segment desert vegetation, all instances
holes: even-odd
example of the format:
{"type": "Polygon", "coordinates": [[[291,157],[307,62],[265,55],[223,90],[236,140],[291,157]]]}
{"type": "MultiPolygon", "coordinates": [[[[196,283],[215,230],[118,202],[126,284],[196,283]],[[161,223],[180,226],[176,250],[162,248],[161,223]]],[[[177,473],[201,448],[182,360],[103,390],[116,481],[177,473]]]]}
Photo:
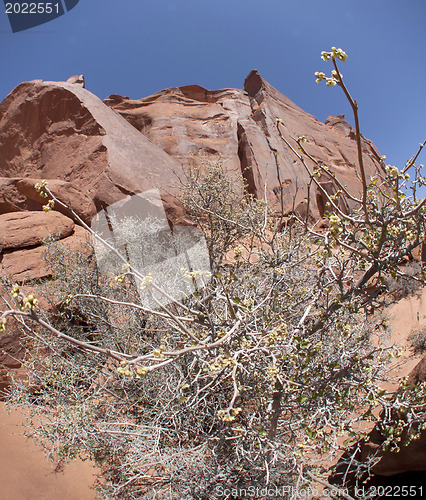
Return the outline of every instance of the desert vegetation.
{"type": "MultiPolygon", "coordinates": [[[[79,455],[99,461],[106,475],[99,488],[105,498],[153,498],[200,499],[245,498],[241,492],[250,488],[255,499],[263,487],[274,488],[285,498],[296,498],[299,490],[327,485],[328,469],[345,448],[365,438],[374,422],[379,420],[385,440],[381,450],[365,462],[350,461],[358,477],[364,479],[383,449],[396,449],[418,436],[425,424],[426,387],[401,381],[399,389],[389,393],[384,387],[389,363],[402,352],[389,342],[387,322],[382,315],[384,294],[413,282],[421,285],[425,278],[421,265],[404,272],[404,265],[425,239],[425,201],[417,196],[425,182],[417,158],[423,145],[401,170],[384,162],[373,178],[367,178],[363,164],[357,102],[350,95],[337,65],[348,57],[341,49],[332,48],[321,57],[333,65],[331,76],[316,72],[317,81],[342,88],[354,112],[361,193],[350,193],[331,170],[308,153],[304,135],[287,144],[310,175],[310,189],[317,189],[326,198],[328,226],[321,229],[299,213],[272,212],[266,201],[238,191],[238,183],[227,177],[219,161],[188,172],[182,182],[183,202],[204,237],[210,260],[208,269],[175,269],[192,287],[178,297],[168,289],[168,283],[133,265],[124,251],[74,217],[92,233],[96,246],[103,245],[114,258],[114,266],[101,268],[92,248],[77,254],[55,242],[48,245],[46,257],[52,268],[52,279],[38,284],[52,305],[45,311],[38,306],[36,294],[26,295],[19,286],[10,282],[11,298],[5,298],[9,306],[0,318],[3,332],[12,321],[24,330],[30,347],[25,363],[29,380],[13,382],[9,403],[26,406],[39,423],[31,431],[52,455],[69,458],[79,455]],[[336,189],[332,195],[323,187],[323,180],[331,181],[336,189]]],[[[36,188],[46,197],[45,212],[63,205],[42,181],[36,188]]],[[[137,221],[147,237],[161,229],[153,219],[137,221]]],[[[170,239],[155,239],[159,254],[172,244],[170,239]]],[[[351,498],[344,488],[335,496],[351,498]]],[[[283,123],[277,116],[278,132],[283,123]]]]}

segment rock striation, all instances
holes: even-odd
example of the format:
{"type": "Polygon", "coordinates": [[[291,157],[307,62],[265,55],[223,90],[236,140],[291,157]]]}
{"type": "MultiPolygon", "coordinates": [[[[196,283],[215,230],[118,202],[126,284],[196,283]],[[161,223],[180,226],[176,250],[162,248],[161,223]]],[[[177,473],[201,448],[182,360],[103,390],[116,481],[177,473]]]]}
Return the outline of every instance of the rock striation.
{"type": "Polygon", "coordinates": [[[42,212],[27,212],[10,213],[0,215],[0,225],[1,229],[0,238],[0,246],[3,252],[5,251],[41,245],[50,235],[57,239],[67,237],[73,232],[74,224],[72,220],[57,212],[46,214],[42,212]]]}

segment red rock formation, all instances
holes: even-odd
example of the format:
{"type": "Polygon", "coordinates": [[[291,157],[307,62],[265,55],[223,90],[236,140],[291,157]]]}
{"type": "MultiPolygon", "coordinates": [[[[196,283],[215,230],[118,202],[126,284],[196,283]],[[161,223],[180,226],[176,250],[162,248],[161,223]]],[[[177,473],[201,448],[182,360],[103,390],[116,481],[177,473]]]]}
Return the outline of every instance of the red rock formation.
{"type": "MultiPolygon", "coordinates": [[[[264,189],[276,209],[280,208],[281,190],[284,196],[284,207],[287,212],[292,210],[295,197],[295,204],[306,210],[307,185],[309,178],[302,164],[281,138],[277,129],[277,117],[283,121],[280,127],[285,140],[295,147],[294,138],[304,135],[307,139],[306,149],[314,158],[326,165],[355,193],[360,193],[360,184],[356,176],[357,152],[354,132],[342,115],[328,118],[325,124],[305,112],[266,82],[257,71],[252,71],[245,80],[244,90],[234,89],[210,91],[198,86],[189,86],[167,89],[151,96],[136,100],[113,95],[103,101],[117,111],[130,123],[148,137],[150,141],[160,147],[186,167],[196,164],[203,158],[214,161],[221,155],[228,170],[241,170],[252,193],[263,197],[264,189]],[[279,165],[279,177],[274,154],[278,154],[279,165]]],[[[364,159],[367,175],[373,175],[379,166],[379,155],[372,143],[363,138],[364,159]]],[[[321,216],[324,211],[325,202],[321,193],[315,190],[310,208],[314,216],[321,216]]],[[[335,191],[330,181],[326,178],[326,190],[335,191]]]]}
{"type": "MultiPolygon", "coordinates": [[[[84,231],[66,217],[58,213],[36,214],[46,202],[34,188],[34,184],[45,178],[54,194],[70,206],[87,222],[100,210],[127,196],[154,188],[160,189],[167,214],[174,222],[183,216],[182,207],[173,196],[178,190],[178,178],[186,168],[199,164],[201,159],[215,161],[221,156],[228,171],[242,171],[249,191],[259,197],[267,196],[273,208],[280,211],[282,194],[286,213],[295,208],[301,213],[321,218],[325,209],[325,199],[315,187],[309,204],[307,198],[308,173],[287,144],[297,147],[293,139],[303,135],[307,138],[306,149],[315,159],[328,167],[353,194],[360,193],[360,183],[357,176],[357,152],[354,132],[343,116],[329,117],[324,124],[302,110],[263,79],[257,71],[252,71],[245,80],[244,90],[230,89],[211,91],[195,85],[168,89],[138,100],[112,95],[103,102],[84,88],[84,78],[78,75],[65,82],[46,82],[39,80],[22,84],[12,91],[0,105],[0,215],[0,245],[1,273],[10,275],[17,281],[47,276],[49,271],[43,263],[41,240],[51,232],[75,247],[85,238],[84,231]]],[[[368,178],[380,168],[379,155],[372,143],[362,137],[365,166],[368,178]]],[[[4,337],[2,347],[7,347],[12,355],[2,354],[3,370],[13,368],[13,359],[19,360],[22,355],[16,340],[4,337]]],[[[333,193],[336,189],[331,180],[319,178],[327,192],[333,193]]]]}
{"type": "Polygon", "coordinates": [[[36,246],[42,244],[44,240],[50,236],[58,238],[63,238],[70,235],[73,232],[74,224],[72,220],[57,212],[52,212],[48,214],[41,212],[33,212],[27,211],[25,212],[11,213],[0,215],[0,246],[3,251],[13,250],[36,246]]]}
{"type": "Polygon", "coordinates": [[[39,80],[21,84],[8,95],[0,105],[0,207],[3,213],[23,209],[40,209],[42,201],[28,183],[28,178],[60,181],[52,184],[60,196],[64,197],[86,221],[90,221],[99,209],[117,201],[125,196],[156,188],[165,193],[174,189],[178,182],[172,172],[181,173],[180,164],[153,144],[120,116],[106,106],[95,96],[80,85],[61,82],[44,82],[39,80]],[[24,199],[24,195],[29,196],[29,200],[24,199]]]}
{"type": "MultiPolygon", "coordinates": [[[[136,100],[112,95],[103,102],[84,88],[84,79],[73,77],[67,82],[45,82],[38,80],[21,84],[9,94],[0,105],[0,213],[40,210],[45,201],[34,188],[34,183],[46,178],[53,193],[71,207],[87,222],[101,209],[127,196],[154,188],[160,189],[167,214],[173,222],[184,216],[181,206],[174,197],[183,168],[199,163],[201,159],[216,161],[221,155],[228,170],[242,172],[250,192],[263,197],[265,191],[273,207],[279,211],[283,194],[285,211],[289,212],[296,207],[299,212],[317,217],[322,216],[325,206],[322,194],[315,190],[308,207],[306,185],[309,178],[303,166],[279,135],[276,118],[281,118],[280,130],[286,141],[294,145],[294,137],[305,135],[308,140],[306,147],[310,154],[330,168],[353,192],[359,192],[360,186],[356,174],[356,147],[353,131],[343,116],[331,117],[323,124],[296,106],[253,71],[245,80],[245,90],[233,89],[210,91],[195,85],[164,90],[152,96],[136,100]],[[279,163],[278,172],[275,161],[277,156],[279,163]]],[[[36,271],[41,249],[32,249],[27,259],[9,254],[4,260],[3,270],[13,271],[20,276],[28,276],[31,269],[37,276],[44,275],[43,265],[36,271]],[[16,265],[22,261],[29,265],[16,265]]],[[[378,153],[369,141],[363,140],[367,174],[373,174],[378,165],[378,153]]],[[[332,181],[325,179],[322,184],[328,192],[336,191],[332,181]]],[[[67,210],[61,210],[65,215],[70,216],[67,210]]]]}
{"type": "MultiPolygon", "coordinates": [[[[308,208],[306,185],[309,177],[303,167],[279,135],[276,118],[283,120],[280,128],[285,139],[293,145],[292,138],[304,134],[308,139],[307,150],[320,161],[327,164],[355,192],[361,188],[355,174],[356,148],[353,131],[342,116],[328,119],[325,125],[303,111],[253,71],[245,80],[245,90],[229,89],[210,91],[195,85],[164,90],[152,96],[136,100],[113,95],[103,102],[84,88],[84,77],[76,75],[67,82],[46,82],[39,80],[24,83],[15,88],[0,105],[0,215],[0,248],[1,272],[21,282],[27,279],[45,277],[49,272],[44,262],[41,241],[48,233],[56,234],[75,247],[85,237],[71,220],[58,214],[35,214],[46,201],[34,188],[34,184],[45,177],[52,192],[87,222],[101,209],[127,196],[154,188],[160,189],[167,216],[173,221],[183,218],[182,206],[174,198],[183,168],[198,164],[202,158],[214,161],[221,155],[228,170],[242,172],[250,192],[263,197],[265,191],[274,208],[280,209],[281,191],[284,196],[284,208],[288,213],[295,205],[301,214],[311,211],[314,216],[321,216],[325,206],[320,193],[315,193],[308,208]],[[275,162],[277,153],[279,161],[279,174],[275,162]]],[[[367,173],[373,173],[377,165],[378,155],[371,143],[363,140],[367,173]]],[[[333,182],[327,181],[326,190],[334,191],[333,182]]],[[[66,217],[70,215],[66,209],[62,211],[66,217]]]]}
{"type": "MultiPolygon", "coordinates": [[[[12,277],[15,282],[23,282],[28,280],[42,278],[50,276],[51,271],[44,258],[46,248],[43,244],[32,248],[26,248],[10,252],[6,252],[0,255],[0,270],[1,274],[12,277]]],[[[72,250],[81,252],[85,251],[88,234],[86,230],[79,226],[75,226],[73,232],[67,237],[61,240],[61,243],[68,246],[72,250]]]]}
{"type": "Polygon", "coordinates": [[[49,276],[50,271],[43,257],[45,250],[43,243],[49,238],[61,239],[63,243],[74,249],[81,248],[87,236],[87,231],[80,227],[76,226],[72,220],[58,212],[51,212],[47,213],[36,211],[21,211],[0,215],[0,270],[3,275],[10,276],[16,281],[21,281],[49,276]]]}
{"type": "Polygon", "coordinates": [[[67,79],[66,83],[70,83],[80,85],[84,88],[85,88],[85,80],[84,75],[74,75],[67,79]]]}
{"type": "MultiPolygon", "coordinates": [[[[384,452],[379,463],[374,466],[373,470],[375,474],[383,476],[390,476],[411,471],[426,471],[426,456],[425,452],[426,446],[426,434],[423,430],[417,439],[412,440],[408,445],[401,447],[400,451],[396,452],[384,452]]],[[[367,457],[372,453],[384,442],[384,438],[377,428],[370,433],[368,442],[361,446],[362,454],[361,459],[367,457]]],[[[408,380],[411,384],[415,385],[426,382],[426,355],[414,368],[409,375],[408,380]]],[[[405,432],[401,435],[403,442],[406,442],[409,433],[405,432]]]]}

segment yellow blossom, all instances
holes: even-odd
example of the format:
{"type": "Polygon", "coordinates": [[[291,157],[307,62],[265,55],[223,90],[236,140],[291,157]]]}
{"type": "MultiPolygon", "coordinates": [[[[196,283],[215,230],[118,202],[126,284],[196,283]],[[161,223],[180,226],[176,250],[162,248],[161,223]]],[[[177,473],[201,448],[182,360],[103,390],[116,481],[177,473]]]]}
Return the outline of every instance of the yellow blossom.
{"type": "Polygon", "coordinates": [[[272,380],[277,376],[280,374],[280,370],[275,366],[268,366],[267,369],[268,374],[268,378],[272,380]]]}
{"type": "Polygon", "coordinates": [[[333,214],[334,215],[331,215],[329,219],[331,224],[333,225],[337,225],[340,224],[341,220],[342,219],[338,216],[333,214]]]}
{"type": "Polygon", "coordinates": [[[317,72],[319,71],[315,72],[316,82],[316,83],[320,83],[325,77],[325,74],[322,72],[317,72]]]}
{"type": "Polygon", "coordinates": [[[144,366],[141,366],[136,368],[136,373],[141,376],[146,375],[148,372],[148,368],[144,366]]]}
{"type": "Polygon", "coordinates": [[[143,278],[141,282],[140,287],[143,289],[149,288],[153,282],[153,279],[151,275],[149,274],[143,278]]]}
{"type": "Polygon", "coordinates": [[[6,331],[7,319],[8,318],[2,318],[1,322],[0,323],[0,332],[4,332],[6,331]]]}

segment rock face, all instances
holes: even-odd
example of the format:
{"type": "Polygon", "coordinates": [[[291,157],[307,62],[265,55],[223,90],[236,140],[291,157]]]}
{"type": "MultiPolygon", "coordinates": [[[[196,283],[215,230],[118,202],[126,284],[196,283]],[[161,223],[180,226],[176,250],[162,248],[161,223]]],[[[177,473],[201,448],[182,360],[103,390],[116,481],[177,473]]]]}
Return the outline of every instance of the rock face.
{"type": "MultiPolygon", "coordinates": [[[[24,83],[15,88],[0,105],[0,214],[10,214],[6,232],[7,244],[1,240],[3,272],[27,277],[32,270],[38,278],[46,273],[41,262],[38,271],[36,263],[41,254],[34,240],[20,241],[24,219],[11,214],[40,211],[46,200],[35,190],[34,184],[47,178],[51,191],[86,222],[90,222],[96,213],[127,196],[155,188],[159,190],[169,220],[182,222],[184,214],[181,204],[175,199],[183,170],[198,164],[204,159],[214,161],[222,157],[226,170],[243,173],[248,191],[263,198],[265,191],[272,208],[288,213],[295,209],[301,214],[318,218],[324,214],[325,202],[320,191],[314,187],[309,204],[307,198],[307,185],[309,177],[303,165],[291,149],[297,145],[292,138],[303,135],[307,137],[306,149],[316,160],[324,164],[356,195],[361,187],[355,172],[357,154],[354,132],[343,116],[331,117],[323,124],[302,110],[266,82],[255,70],[245,79],[244,90],[228,89],[209,91],[196,85],[168,89],[138,100],[112,95],[103,102],[84,88],[84,76],[77,75],[64,82],[47,82],[39,80],[24,83]],[[19,253],[27,249],[27,260],[19,253]]],[[[379,155],[371,143],[363,138],[364,158],[367,174],[372,174],[379,168],[379,155]]],[[[329,194],[337,190],[332,179],[319,179],[329,194]]],[[[65,216],[70,217],[69,211],[56,206],[65,216]]]]}
{"type": "Polygon", "coordinates": [[[10,276],[16,281],[22,282],[28,279],[34,279],[48,276],[50,272],[43,258],[45,250],[43,243],[50,239],[61,240],[71,248],[81,248],[86,238],[87,231],[80,227],[75,225],[71,219],[60,213],[52,211],[48,213],[37,211],[19,211],[0,215],[0,270],[3,275],[10,276]]]}
{"type": "Polygon", "coordinates": [[[39,210],[44,202],[32,188],[33,180],[48,179],[53,192],[66,199],[87,222],[101,209],[128,195],[135,194],[155,187],[165,194],[177,186],[177,178],[172,175],[182,173],[180,164],[152,143],[119,115],[101,102],[98,98],[77,83],[31,81],[20,85],[10,93],[0,105],[0,206],[3,213],[19,210],[39,210]]]}
{"type": "MultiPolygon", "coordinates": [[[[378,463],[373,469],[377,475],[386,476],[390,476],[411,471],[426,471],[426,456],[425,452],[426,446],[426,434],[423,430],[417,439],[412,440],[408,445],[402,447],[398,453],[392,452],[385,452],[378,463]]],[[[361,459],[366,458],[372,453],[383,443],[385,439],[375,427],[369,436],[369,441],[361,447],[361,459]]],[[[409,383],[416,385],[426,381],[426,355],[415,367],[411,372],[408,378],[409,383]]],[[[405,431],[402,436],[403,442],[408,439],[408,435],[405,431]]]]}
{"type": "MultiPolygon", "coordinates": [[[[272,208],[287,214],[294,210],[313,219],[321,218],[325,210],[325,197],[315,185],[311,190],[309,201],[307,187],[310,177],[297,155],[296,137],[306,136],[305,149],[315,161],[325,165],[354,196],[362,190],[357,174],[357,151],[354,131],[343,115],[329,117],[324,124],[301,109],[275,89],[254,70],[246,78],[243,89],[226,89],[211,91],[195,85],[167,89],[150,96],[135,100],[113,94],[103,101],[85,89],[84,75],[75,75],[66,82],[35,81],[23,83],[14,89],[0,105],[0,272],[19,282],[48,276],[49,270],[44,263],[42,240],[51,234],[76,249],[86,238],[86,231],[73,222],[67,209],[45,214],[40,212],[46,201],[34,188],[34,184],[46,178],[52,192],[87,223],[103,209],[128,196],[158,188],[169,220],[175,223],[183,220],[184,212],[176,197],[184,170],[199,165],[203,160],[216,161],[221,157],[227,171],[242,173],[247,191],[260,198],[266,194],[272,208]]],[[[426,469],[423,452],[425,441],[423,436],[403,457],[384,457],[380,465],[391,474],[401,470],[426,469]]],[[[0,348],[8,350],[0,355],[0,382],[7,369],[17,368],[24,352],[13,337],[3,337],[0,348]]],[[[368,178],[381,169],[379,154],[371,142],[362,137],[363,158],[368,178]]],[[[318,180],[329,195],[337,191],[336,183],[326,175],[318,180]]],[[[307,165],[313,171],[316,162],[308,160],[307,165]]],[[[6,296],[6,290],[0,290],[0,295],[6,296]]],[[[416,376],[425,371],[423,365],[416,376]]]]}
{"type": "Polygon", "coordinates": [[[73,75],[65,82],[68,83],[81,85],[84,89],[85,87],[85,79],[84,75],[73,75]]]}
{"type": "Polygon", "coordinates": [[[0,215],[0,246],[3,251],[13,250],[41,245],[46,238],[52,236],[58,239],[68,236],[73,232],[74,224],[72,220],[57,212],[52,212],[48,214],[41,212],[33,212],[27,211],[0,215]]]}
{"type": "MultiPolygon", "coordinates": [[[[288,145],[298,149],[293,138],[304,135],[307,139],[306,150],[318,161],[325,165],[355,194],[360,193],[360,185],[356,176],[357,152],[354,132],[342,115],[328,118],[324,124],[305,112],[270,85],[254,69],[245,80],[244,90],[232,89],[210,91],[198,86],[188,86],[164,90],[151,96],[136,100],[116,95],[109,96],[104,102],[119,113],[151,141],[177,160],[186,168],[195,165],[203,159],[214,161],[221,155],[226,167],[232,171],[240,170],[245,178],[249,191],[263,198],[265,189],[269,200],[276,209],[280,209],[282,191],[284,200],[284,211],[290,212],[294,205],[306,210],[308,174],[288,145]],[[277,118],[283,122],[277,126],[277,118]],[[277,170],[276,157],[280,165],[277,170]]],[[[379,154],[371,142],[363,138],[364,159],[367,175],[373,175],[380,166],[379,154]]],[[[315,189],[309,208],[315,218],[322,216],[326,205],[323,195],[315,189]]],[[[320,180],[328,192],[337,191],[329,177],[320,180]]]]}
{"type": "MultiPolygon", "coordinates": [[[[66,82],[50,82],[36,81],[20,84],[0,105],[0,209],[2,213],[20,210],[38,210],[44,202],[33,188],[33,183],[42,178],[49,179],[52,191],[72,206],[87,222],[101,209],[126,196],[152,188],[176,194],[177,178],[185,167],[191,167],[203,159],[215,161],[221,156],[227,169],[243,172],[249,192],[262,197],[265,191],[273,208],[280,209],[282,193],[286,213],[298,205],[302,211],[307,209],[307,185],[309,177],[303,165],[290,148],[297,146],[292,138],[303,135],[307,138],[306,149],[316,160],[326,165],[356,195],[361,189],[356,174],[357,152],[354,132],[343,116],[331,117],[324,124],[302,110],[265,81],[255,70],[245,80],[244,90],[232,89],[209,91],[196,85],[168,89],[138,100],[112,95],[103,102],[83,88],[83,76],[72,77],[66,82]]],[[[379,155],[370,141],[363,139],[364,160],[368,176],[379,168],[379,155]]],[[[309,208],[315,218],[322,216],[325,202],[321,193],[315,187],[309,208]]],[[[337,190],[329,177],[319,180],[330,193],[337,190]]]]}
{"type": "MultiPolygon", "coordinates": [[[[362,440],[352,446],[342,455],[335,472],[329,478],[330,482],[341,485],[343,476],[354,486],[356,467],[350,467],[358,461],[365,463],[368,458],[377,453],[380,460],[370,469],[374,475],[366,484],[366,488],[370,486],[381,486],[415,484],[420,477],[420,484],[424,484],[424,471],[426,471],[426,433],[423,429],[418,439],[414,439],[397,452],[388,450],[380,452],[380,447],[385,440],[385,436],[380,432],[380,426],[375,425],[369,433],[367,441],[362,440]]],[[[400,358],[389,366],[387,374],[391,382],[383,386],[389,391],[399,391],[398,380],[406,376],[410,384],[416,385],[426,381],[426,355],[413,353],[411,333],[426,331],[426,288],[417,290],[413,295],[403,298],[389,307],[385,313],[389,320],[390,342],[406,349],[400,358]]],[[[409,434],[406,429],[401,436],[402,443],[408,443],[409,434]]],[[[392,417],[405,419],[404,415],[393,412],[392,417]]],[[[379,418],[390,418],[383,411],[379,418]]]]}
{"type": "MultiPolygon", "coordinates": [[[[45,260],[44,256],[46,249],[45,245],[40,245],[30,248],[26,248],[9,252],[4,252],[0,257],[0,270],[1,274],[12,277],[15,282],[22,282],[33,279],[43,278],[49,276],[51,272],[45,260]]],[[[61,243],[67,246],[74,251],[84,252],[87,247],[87,242],[88,232],[80,226],[75,226],[71,234],[61,239],[61,243]]]]}

